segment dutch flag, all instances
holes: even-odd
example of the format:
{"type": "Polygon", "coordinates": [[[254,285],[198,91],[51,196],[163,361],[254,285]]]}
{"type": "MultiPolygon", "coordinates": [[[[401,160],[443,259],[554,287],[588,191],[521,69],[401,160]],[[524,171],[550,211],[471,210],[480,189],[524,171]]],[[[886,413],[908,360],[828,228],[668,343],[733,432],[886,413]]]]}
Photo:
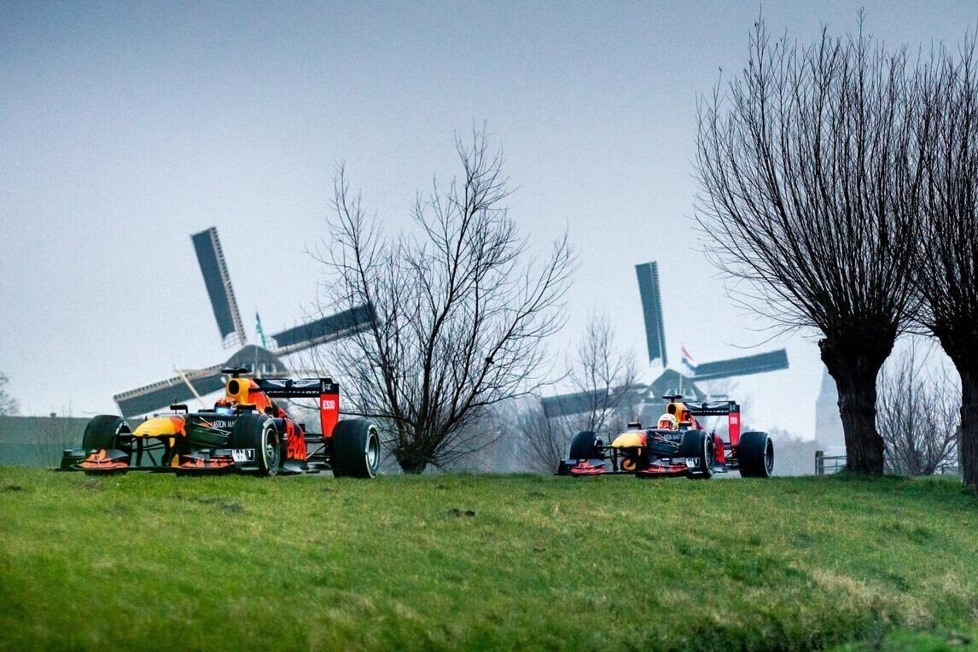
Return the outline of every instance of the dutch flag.
{"type": "Polygon", "coordinates": [[[681,346],[681,362],[689,371],[691,373],[695,374],[696,368],[696,364],[690,353],[686,350],[684,346],[681,346]]]}

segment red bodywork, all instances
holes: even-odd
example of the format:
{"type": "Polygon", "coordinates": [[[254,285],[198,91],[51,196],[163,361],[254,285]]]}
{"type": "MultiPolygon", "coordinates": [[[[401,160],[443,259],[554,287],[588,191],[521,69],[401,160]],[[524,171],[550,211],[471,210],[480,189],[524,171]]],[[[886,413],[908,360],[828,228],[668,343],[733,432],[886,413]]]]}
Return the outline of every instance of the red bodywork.
{"type": "MultiPolygon", "coordinates": [[[[339,389],[337,384],[328,379],[313,379],[309,381],[299,381],[270,379],[235,378],[227,383],[227,399],[242,405],[254,405],[257,410],[277,418],[288,418],[287,413],[271,399],[278,397],[295,398],[299,397],[317,397],[323,438],[330,438],[339,419],[340,410],[339,389]]],[[[294,422],[290,422],[290,426],[295,426],[294,422]]]]}

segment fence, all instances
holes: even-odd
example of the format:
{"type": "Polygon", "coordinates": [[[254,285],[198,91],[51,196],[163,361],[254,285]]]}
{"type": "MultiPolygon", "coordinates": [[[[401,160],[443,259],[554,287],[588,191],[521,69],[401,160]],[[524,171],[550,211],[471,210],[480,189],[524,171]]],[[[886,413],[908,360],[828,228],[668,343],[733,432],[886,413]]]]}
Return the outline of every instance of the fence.
{"type": "Polygon", "coordinates": [[[89,418],[60,417],[52,415],[48,417],[28,416],[0,416],[0,466],[26,466],[55,468],[59,465],[63,450],[70,448],[79,448],[82,442],[83,433],[89,418]]]}
{"type": "Polygon", "coordinates": [[[845,468],[846,462],[846,455],[825,455],[825,452],[819,450],[815,452],[815,475],[824,475],[827,473],[834,474],[845,468]]]}
{"type": "MultiPolygon", "coordinates": [[[[844,469],[846,464],[846,455],[826,455],[824,451],[815,451],[815,475],[834,474],[844,469]]],[[[934,470],[933,475],[961,475],[961,469],[956,461],[949,461],[940,465],[934,470]]]]}

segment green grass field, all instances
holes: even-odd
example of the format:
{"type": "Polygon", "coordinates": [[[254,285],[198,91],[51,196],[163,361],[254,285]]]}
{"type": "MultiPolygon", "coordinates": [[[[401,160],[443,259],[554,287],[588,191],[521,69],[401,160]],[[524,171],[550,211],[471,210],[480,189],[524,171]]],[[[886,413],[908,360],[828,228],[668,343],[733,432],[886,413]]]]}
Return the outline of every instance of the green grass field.
{"type": "Polygon", "coordinates": [[[328,475],[263,479],[235,476],[201,478],[139,473],[110,477],[2,467],[0,479],[0,649],[205,649],[209,650],[330,649],[752,649],[969,649],[978,635],[978,501],[953,480],[887,478],[875,481],[830,477],[708,481],[464,475],[382,477],[374,481],[336,480],[328,475]]]}

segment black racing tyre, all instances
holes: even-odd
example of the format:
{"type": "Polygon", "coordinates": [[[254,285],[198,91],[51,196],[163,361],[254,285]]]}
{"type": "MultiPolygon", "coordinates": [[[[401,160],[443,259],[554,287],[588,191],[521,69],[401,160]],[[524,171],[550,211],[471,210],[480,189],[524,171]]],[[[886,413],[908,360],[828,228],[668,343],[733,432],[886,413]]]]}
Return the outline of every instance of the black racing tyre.
{"type": "Polygon", "coordinates": [[[688,474],[690,478],[703,479],[712,478],[713,472],[714,448],[715,444],[712,436],[701,430],[688,430],[683,434],[678,457],[683,458],[694,458],[698,462],[696,470],[690,470],[688,474]]]}
{"type": "Polygon", "coordinates": [[[334,477],[372,478],[378,473],[380,462],[380,440],[378,427],[372,422],[366,419],[348,419],[339,421],[334,428],[332,436],[333,453],[331,464],[334,477]]]}
{"type": "Polygon", "coordinates": [[[579,460],[592,459],[597,457],[596,448],[597,436],[595,432],[591,431],[581,431],[572,438],[569,453],[569,459],[574,461],[579,460]]]}
{"type": "Polygon", "coordinates": [[[273,476],[278,473],[282,458],[281,453],[281,438],[273,420],[266,415],[255,413],[248,413],[239,416],[232,427],[229,439],[230,448],[241,449],[253,449],[255,453],[255,461],[257,465],[258,474],[262,476],[273,476]]]}
{"type": "Polygon", "coordinates": [[[83,436],[82,448],[86,451],[117,449],[128,452],[131,448],[131,438],[126,436],[132,433],[127,423],[122,417],[111,415],[97,415],[86,426],[83,436]]]}
{"type": "Polygon", "coordinates": [[[739,470],[742,477],[750,477],[767,478],[772,476],[774,463],[774,450],[773,443],[769,435],[763,432],[746,432],[741,435],[737,456],[739,464],[739,470]]]}

